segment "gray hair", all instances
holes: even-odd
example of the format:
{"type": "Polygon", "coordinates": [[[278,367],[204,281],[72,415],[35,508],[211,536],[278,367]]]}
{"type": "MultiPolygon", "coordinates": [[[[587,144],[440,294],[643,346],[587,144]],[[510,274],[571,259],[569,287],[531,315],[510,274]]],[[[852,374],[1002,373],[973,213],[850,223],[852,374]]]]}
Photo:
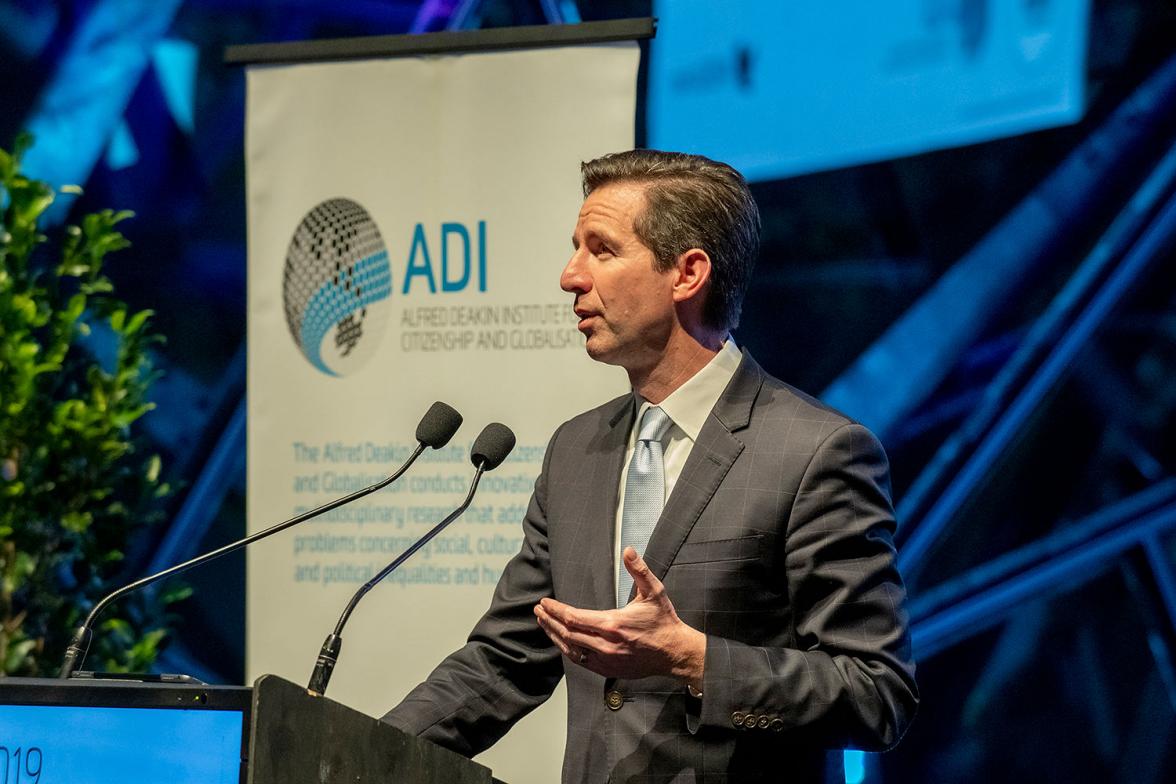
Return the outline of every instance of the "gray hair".
{"type": "Polygon", "coordinates": [[[742,175],[730,166],[698,155],[640,149],[606,155],[581,164],[584,196],[609,183],[626,182],[645,185],[646,209],[635,219],[634,232],[653,253],[657,270],[672,269],[679,255],[692,248],[704,249],[712,261],[710,289],[703,307],[703,321],[712,328],[730,330],[738,326],[742,303],[758,253],[761,223],[758,208],[742,175]]]}

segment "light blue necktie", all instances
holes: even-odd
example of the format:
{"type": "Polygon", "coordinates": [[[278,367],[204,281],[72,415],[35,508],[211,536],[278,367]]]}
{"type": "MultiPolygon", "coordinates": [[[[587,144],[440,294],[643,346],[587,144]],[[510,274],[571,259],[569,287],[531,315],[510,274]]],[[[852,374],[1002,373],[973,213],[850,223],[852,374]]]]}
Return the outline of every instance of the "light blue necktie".
{"type": "MultiPolygon", "coordinates": [[[[660,407],[650,407],[643,413],[625,484],[625,495],[622,517],[620,554],[630,545],[642,556],[664,506],[665,489],[662,439],[673,421],[660,407]]],[[[622,608],[627,602],[634,581],[622,562],[619,569],[617,592],[617,606],[622,608]]]]}

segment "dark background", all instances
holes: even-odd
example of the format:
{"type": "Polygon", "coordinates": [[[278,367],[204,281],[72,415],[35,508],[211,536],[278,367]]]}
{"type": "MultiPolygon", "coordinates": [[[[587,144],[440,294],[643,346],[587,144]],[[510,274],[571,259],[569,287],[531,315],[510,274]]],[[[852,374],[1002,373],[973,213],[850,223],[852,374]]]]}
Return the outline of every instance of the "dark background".
{"type": "MultiPolygon", "coordinates": [[[[894,752],[866,758],[866,781],[985,781],[1156,782],[1176,780],[1176,673],[1172,657],[1176,625],[1176,416],[1176,176],[1144,189],[1176,142],[1176,4],[1168,0],[1092,0],[1086,65],[1087,110],[1076,125],[905,158],[753,185],[765,221],[764,246],[738,337],[771,373],[815,394],[827,389],[866,353],[891,368],[884,394],[902,402],[878,429],[891,457],[904,569],[910,585],[923,706],[911,733],[894,752]],[[992,282],[986,259],[1017,257],[1023,273],[988,297],[965,342],[943,355],[940,375],[928,381],[904,373],[904,359],[941,348],[938,336],[963,300],[992,282]],[[1029,202],[1053,218],[1037,241],[1016,221],[1029,202]],[[1132,226],[1112,225],[1130,204],[1139,207],[1132,226]]],[[[336,37],[648,16],[650,2],[459,2],[455,0],[64,2],[0,0],[0,144],[7,146],[22,125],[61,108],[52,77],[67,65],[89,75],[64,100],[92,110],[84,134],[103,140],[104,154],[84,179],[85,193],[72,208],[126,207],[138,215],[125,229],[135,246],[110,259],[110,276],[133,307],[155,309],[157,330],[168,337],[158,361],[167,373],[144,426],[181,491],[171,503],[176,526],[154,530],[130,561],[127,577],[244,534],[243,402],[245,316],[244,77],[221,61],[226,45],[336,37]],[[115,41],[84,41],[86,24],[99,14],[123,14],[115,41]],[[188,101],[176,105],[174,84],[188,84],[188,101]]],[[[231,557],[190,575],[197,594],[182,607],[182,628],[161,665],[229,683],[243,680],[244,559],[231,557]]],[[[68,165],[71,149],[38,151],[68,165]]]]}

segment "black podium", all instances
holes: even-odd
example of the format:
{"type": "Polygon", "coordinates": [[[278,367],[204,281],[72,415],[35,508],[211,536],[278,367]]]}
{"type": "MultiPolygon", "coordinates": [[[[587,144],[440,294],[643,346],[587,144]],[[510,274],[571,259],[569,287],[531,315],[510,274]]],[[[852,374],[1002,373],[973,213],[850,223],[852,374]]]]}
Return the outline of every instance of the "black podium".
{"type": "Polygon", "coordinates": [[[325,697],[311,697],[305,689],[276,676],[268,675],[258,679],[253,686],[253,719],[249,745],[248,784],[290,784],[328,782],[395,782],[399,784],[492,784],[490,770],[457,754],[415,737],[325,697]]]}
{"type": "Polygon", "coordinates": [[[304,688],[276,676],[266,674],[251,687],[230,687],[174,682],[145,683],[117,680],[0,678],[0,769],[23,772],[23,780],[67,781],[94,784],[134,781],[144,784],[344,784],[435,784],[492,784],[490,769],[324,697],[311,697],[304,688]]]}

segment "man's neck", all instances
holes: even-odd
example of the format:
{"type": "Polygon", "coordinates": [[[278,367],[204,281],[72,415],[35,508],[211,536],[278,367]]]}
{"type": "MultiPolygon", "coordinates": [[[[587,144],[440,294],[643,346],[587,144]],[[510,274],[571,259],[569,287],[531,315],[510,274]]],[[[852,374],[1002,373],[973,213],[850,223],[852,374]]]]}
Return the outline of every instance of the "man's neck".
{"type": "Polygon", "coordinates": [[[693,334],[683,331],[676,332],[667,343],[666,349],[655,364],[647,368],[628,369],[630,381],[635,392],[655,405],[661,402],[708,364],[721,349],[727,334],[720,331],[706,330],[693,334]]]}

